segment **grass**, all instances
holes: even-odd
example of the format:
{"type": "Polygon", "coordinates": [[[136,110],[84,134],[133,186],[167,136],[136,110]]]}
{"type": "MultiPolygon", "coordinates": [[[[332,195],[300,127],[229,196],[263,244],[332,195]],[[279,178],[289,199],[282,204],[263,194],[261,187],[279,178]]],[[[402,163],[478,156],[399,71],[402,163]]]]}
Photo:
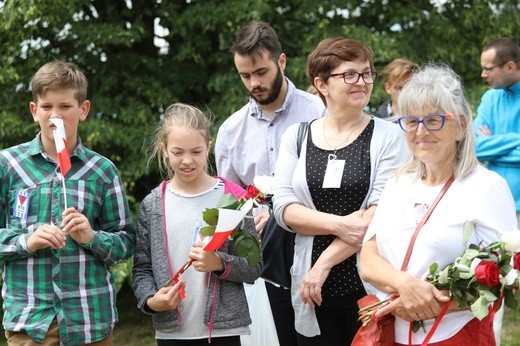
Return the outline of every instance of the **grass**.
{"type": "Polygon", "coordinates": [[[119,323],[114,327],[113,342],[113,346],[152,346],[156,345],[155,338],[155,332],[152,326],[151,316],[144,314],[141,310],[137,308],[137,301],[130,286],[126,282],[118,293],[117,304],[119,315],[119,323]]]}
{"type": "MultiPolygon", "coordinates": [[[[120,322],[115,326],[113,337],[113,346],[155,346],[156,344],[150,316],[143,314],[136,306],[136,299],[130,286],[126,282],[118,295],[117,304],[120,322]]],[[[502,332],[502,339],[501,346],[520,346],[520,307],[515,310],[506,308],[502,332]]],[[[0,346],[6,346],[5,338],[0,336],[0,346]]],[[[517,292],[517,299],[520,303],[520,292],[517,292]]],[[[0,327],[0,331],[3,336],[3,331],[0,327]]]]}
{"type": "MultiPolygon", "coordinates": [[[[506,308],[504,318],[502,329],[502,333],[501,346],[520,346],[520,306],[514,310],[506,308]]],[[[520,291],[517,291],[516,294],[517,301],[520,302],[520,291]]]]}

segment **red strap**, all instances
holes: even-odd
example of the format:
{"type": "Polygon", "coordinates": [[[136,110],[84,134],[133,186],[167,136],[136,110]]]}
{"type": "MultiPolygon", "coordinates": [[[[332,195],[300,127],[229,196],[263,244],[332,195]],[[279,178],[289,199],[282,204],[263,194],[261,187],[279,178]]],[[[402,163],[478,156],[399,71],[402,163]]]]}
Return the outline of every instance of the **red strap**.
{"type": "MultiPolygon", "coordinates": [[[[426,346],[430,340],[436,330],[440,324],[441,321],[448,309],[451,302],[452,301],[449,301],[445,303],[445,304],[439,315],[437,317],[429,332],[427,334],[421,345],[422,346],[426,346]]],[[[412,338],[414,321],[410,322],[408,338],[409,342],[408,341],[409,346],[413,345],[412,344],[412,338]]]]}
{"type": "Polygon", "coordinates": [[[436,318],[434,323],[432,327],[423,341],[421,345],[422,346],[426,346],[432,337],[434,333],[440,324],[440,323],[442,319],[446,313],[450,305],[451,301],[451,300],[444,304],[444,306],[440,313],[436,318]]]}
{"type": "MultiPolygon", "coordinates": [[[[427,221],[440,200],[441,200],[445,193],[454,181],[454,176],[451,176],[445,184],[430,207],[428,209],[421,221],[417,226],[414,233],[411,238],[401,269],[401,271],[405,271],[408,265],[411,256],[412,250],[419,232],[427,221]]],[[[426,345],[429,340],[433,335],[438,326],[442,318],[446,312],[449,306],[450,300],[444,306],[439,317],[438,315],[434,324],[423,342],[423,345],[426,345]]],[[[408,342],[409,346],[413,345],[412,344],[413,322],[411,322],[409,329],[409,335],[408,342]]]]}
{"type": "Polygon", "coordinates": [[[489,313],[491,321],[493,321],[496,313],[499,309],[505,296],[505,292],[502,292],[498,299],[494,302],[493,307],[489,309],[489,313]]]}
{"type": "Polygon", "coordinates": [[[454,181],[454,176],[451,176],[445,184],[432,204],[428,209],[426,213],[421,221],[418,225],[410,241],[401,269],[403,271],[405,271],[409,262],[414,244],[419,232],[429,218],[431,214],[445,193],[454,181]]]}
{"type": "MultiPolygon", "coordinates": [[[[440,324],[441,321],[448,309],[451,301],[447,301],[443,307],[440,314],[437,317],[432,327],[423,341],[421,346],[426,346],[430,340],[436,330],[440,324]]],[[[500,308],[502,301],[504,297],[504,294],[501,294],[499,298],[495,302],[489,313],[492,323],[494,318],[496,312],[500,308]]],[[[409,337],[409,345],[411,345],[411,341],[413,329],[413,322],[410,322],[409,337]]]]}

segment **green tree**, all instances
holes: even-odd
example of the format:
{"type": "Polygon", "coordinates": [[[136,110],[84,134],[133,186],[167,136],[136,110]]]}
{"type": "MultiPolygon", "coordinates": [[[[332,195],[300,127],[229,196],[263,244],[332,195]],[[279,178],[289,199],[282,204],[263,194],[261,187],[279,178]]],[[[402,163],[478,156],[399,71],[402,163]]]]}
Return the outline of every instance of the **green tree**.
{"type": "MultiPolygon", "coordinates": [[[[0,130],[0,149],[31,139],[37,131],[28,110],[31,77],[40,66],[54,58],[76,62],[87,73],[92,110],[88,120],[80,126],[79,132],[84,144],[111,159],[120,170],[134,210],[140,201],[159,181],[155,170],[148,171],[142,148],[149,133],[165,108],[173,102],[185,102],[209,111],[215,116],[214,133],[225,118],[245,103],[246,96],[228,51],[238,31],[247,22],[253,19],[266,20],[276,29],[288,58],[286,74],[300,88],[306,89],[305,64],[307,55],[323,38],[340,35],[360,39],[373,48],[378,71],[395,57],[406,56],[418,62],[441,61],[451,65],[462,77],[470,99],[475,107],[485,87],[480,78],[479,60],[481,45],[494,38],[505,35],[517,40],[520,29],[519,6],[515,0],[396,0],[392,1],[368,0],[266,0],[31,0],[0,0],[0,115],[3,121],[0,130]]],[[[372,101],[374,108],[384,96],[381,83],[376,83],[372,101]]]]}

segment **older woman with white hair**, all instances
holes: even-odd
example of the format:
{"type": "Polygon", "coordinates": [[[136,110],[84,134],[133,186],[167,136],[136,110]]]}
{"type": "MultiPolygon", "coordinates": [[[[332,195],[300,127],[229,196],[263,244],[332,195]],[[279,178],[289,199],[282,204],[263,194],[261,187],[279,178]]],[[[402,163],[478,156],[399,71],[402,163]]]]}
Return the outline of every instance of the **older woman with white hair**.
{"type": "Polygon", "coordinates": [[[409,333],[414,345],[421,344],[428,334],[445,304],[450,306],[432,336],[429,345],[495,345],[491,315],[479,321],[468,308],[459,308],[456,302],[449,303],[447,292],[441,291],[425,280],[431,263],[437,262],[441,269],[453,262],[471,244],[487,245],[498,240],[503,232],[516,228],[515,205],[510,191],[504,179],[479,164],[475,155],[472,115],[459,77],[448,66],[431,64],[412,77],[399,96],[397,112],[397,121],[404,133],[410,150],[410,157],[388,182],[380,198],[378,207],[367,232],[360,256],[360,272],[363,279],[378,289],[377,295],[381,300],[395,294],[399,297],[378,311],[377,316],[389,313],[395,315],[395,345],[408,345],[409,333]],[[400,270],[416,227],[421,229],[415,239],[407,267],[400,270]],[[422,320],[425,328],[414,333],[410,333],[411,321],[422,320]],[[469,240],[464,242],[463,227],[467,220],[471,224],[472,230],[469,240]],[[445,184],[453,182],[438,203],[434,202],[445,184]],[[433,211],[422,228],[418,227],[430,207],[433,211]]]}

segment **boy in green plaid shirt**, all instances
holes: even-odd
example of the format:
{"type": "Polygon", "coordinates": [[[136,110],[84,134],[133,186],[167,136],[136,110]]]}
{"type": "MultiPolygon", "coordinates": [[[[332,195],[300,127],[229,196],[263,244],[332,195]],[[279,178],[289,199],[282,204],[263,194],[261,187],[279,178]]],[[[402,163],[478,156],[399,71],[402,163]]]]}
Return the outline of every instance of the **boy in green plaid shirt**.
{"type": "Polygon", "coordinates": [[[79,122],[86,120],[90,109],[90,102],[86,99],[87,79],[80,69],[72,63],[53,61],[41,67],[32,80],[33,101],[29,105],[34,121],[40,125],[40,131],[32,141],[0,151],[0,259],[3,263],[3,286],[2,290],[4,315],[3,324],[9,345],[111,345],[112,329],[117,320],[116,293],[111,265],[128,259],[134,252],[135,232],[125,192],[118,171],[110,160],[83,146],[77,132],[79,122]],[[71,154],[71,167],[62,180],[54,137],[55,126],[53,122],[56,118],[61,119],[64,125],[68,150],[71,154]]]}

